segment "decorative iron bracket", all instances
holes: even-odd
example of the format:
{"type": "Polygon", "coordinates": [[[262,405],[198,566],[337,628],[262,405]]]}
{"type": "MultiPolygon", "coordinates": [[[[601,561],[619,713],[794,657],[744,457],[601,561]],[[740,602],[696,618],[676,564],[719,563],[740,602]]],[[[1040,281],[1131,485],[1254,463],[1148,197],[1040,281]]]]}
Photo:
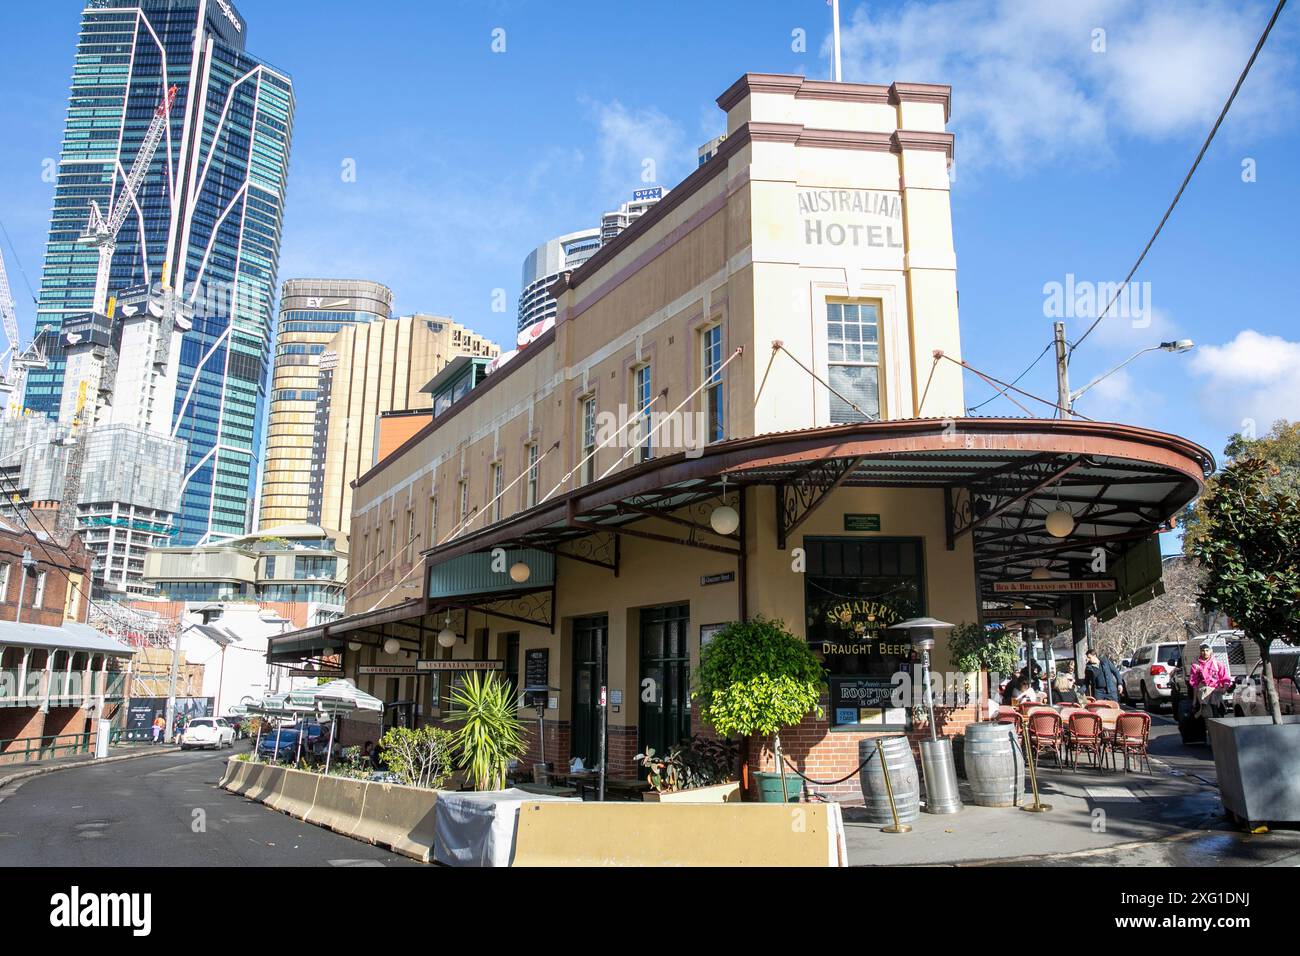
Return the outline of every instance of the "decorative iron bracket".
{"type": "Polygon", "coordinates": [[[778,483],[776,487],[777,527],[777,550],[785,550],[787,539],[856,469],[866,456],[858,456],[853,458],[830,458],[816,462],[803,470],[789,482],[778,483]]]}

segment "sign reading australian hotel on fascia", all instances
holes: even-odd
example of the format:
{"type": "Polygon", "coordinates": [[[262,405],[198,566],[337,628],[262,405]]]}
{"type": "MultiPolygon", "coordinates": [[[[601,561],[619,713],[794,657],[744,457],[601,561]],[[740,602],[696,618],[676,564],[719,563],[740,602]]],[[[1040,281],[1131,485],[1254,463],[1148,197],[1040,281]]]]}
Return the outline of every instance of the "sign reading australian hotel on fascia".
{"type": "Polygon", "coordinates": [[[901,254],[903,247],[901,199],[900,193],[863,189],[800,188],[797,193],[800,227],[803,244],[812,247],[893,250],[901,254]]]}

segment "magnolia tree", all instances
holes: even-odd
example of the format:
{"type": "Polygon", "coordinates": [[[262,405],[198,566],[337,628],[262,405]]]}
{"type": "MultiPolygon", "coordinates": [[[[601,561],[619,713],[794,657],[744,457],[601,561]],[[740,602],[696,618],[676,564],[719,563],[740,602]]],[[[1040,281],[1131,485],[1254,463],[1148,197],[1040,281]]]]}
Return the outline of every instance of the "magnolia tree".
{"type": "Polygon", "coordinates": [[[1200,592],[1201,604],[1223,611],[1259,648],[1263,662],[1266,702],[1275,725],[1282,721],[1270,654],[1275,641],[1300,645],[1300,499],[1286,484],[1278,481],[1279,467],[1257,458],[1238,459],[1216,477],[1198,506],[1202,524],[1192,550],[1205,570],[1200,592]]]}

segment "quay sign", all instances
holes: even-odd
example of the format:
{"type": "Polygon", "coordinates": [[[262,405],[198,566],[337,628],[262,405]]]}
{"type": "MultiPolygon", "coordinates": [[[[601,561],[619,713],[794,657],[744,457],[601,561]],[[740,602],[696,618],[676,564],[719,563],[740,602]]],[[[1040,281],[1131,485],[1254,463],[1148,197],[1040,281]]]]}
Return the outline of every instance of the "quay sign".
{"type": "Polygon", "coordinates": [[[807,246],[872,248],[903,250],[901,195],[897,193],[863,189],[812,189],[799,189],[797,199],[803,242],[807,246]]]}

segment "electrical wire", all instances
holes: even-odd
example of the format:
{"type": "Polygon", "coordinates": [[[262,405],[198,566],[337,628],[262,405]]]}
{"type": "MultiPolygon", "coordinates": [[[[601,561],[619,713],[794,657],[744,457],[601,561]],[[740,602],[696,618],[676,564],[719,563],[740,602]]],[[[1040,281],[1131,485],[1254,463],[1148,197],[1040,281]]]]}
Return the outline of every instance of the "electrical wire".
{"type": "Polygon", "coordinates": [[[29,294],[34,305],[39,305],[38,297],[33,289],[27,274],[18,255],[16,247],[8,233],[7,229],[4,225],[3,220],[0,220],[0,229],[9,245],[15,264],[16,264],[26,286],[29,294]]]}
{"type": "Polygon", "coordinates": [[[1077,340],[1070,346],[1066,356],[1067,365],[1072,351],[1080,346],[1107,314],[1141,265],[1175,208],[1207,151],[1264,45],[1287,0],[1280,0],[1229,96],[1176,193],[1149,240],[1126,277],[1101,313],[1077,340]]]}
{"type": "MultiPolygon", "coordinates": [[[[1036,366],[1052,347],[1053,343],[1049,342],[1034,360],[1017,376],[1011,382],[1008,388],[1016,385],[1036,366]]],[[[1006,389],[1004,388],[986,400],[968,408],[967,413],[972,413],[1006,394],[1006,389]]]]}

